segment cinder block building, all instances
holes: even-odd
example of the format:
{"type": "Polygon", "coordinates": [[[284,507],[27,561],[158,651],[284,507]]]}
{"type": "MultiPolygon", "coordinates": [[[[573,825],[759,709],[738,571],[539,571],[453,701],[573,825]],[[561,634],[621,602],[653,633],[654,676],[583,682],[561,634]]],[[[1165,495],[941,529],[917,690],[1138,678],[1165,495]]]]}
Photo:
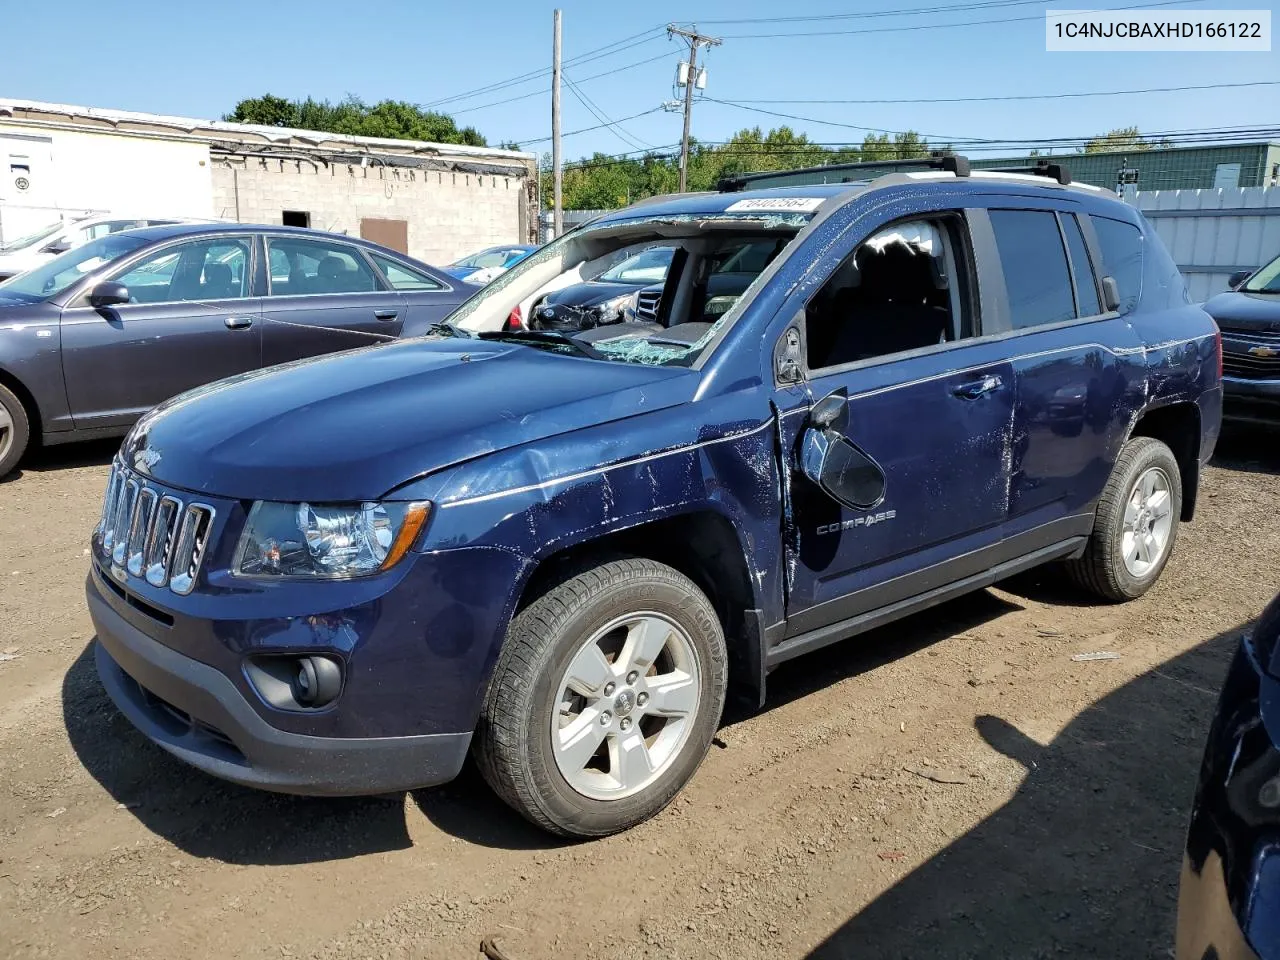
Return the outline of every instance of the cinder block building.
{"type": "Polygon", "coordinates": [[[246,222],[307,226],[372,239],[429,262],[445,263],[490,244],[536,242],[538,204],[536,158],[530,153],[459,145],[382,139],[0,98],[0,243],[55,221],[86,213],[109,212],[141,217],[207,217],[246,222]]]}

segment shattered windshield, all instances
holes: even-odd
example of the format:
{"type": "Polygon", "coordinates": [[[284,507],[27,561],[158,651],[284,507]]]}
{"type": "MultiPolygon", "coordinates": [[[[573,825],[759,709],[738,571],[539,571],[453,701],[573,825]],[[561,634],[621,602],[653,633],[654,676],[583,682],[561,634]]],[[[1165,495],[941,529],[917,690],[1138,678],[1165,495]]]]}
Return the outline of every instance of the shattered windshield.
{"type": "Polygon", "coordinates": [[[808,210],[747,208],[703,214],[659,214],[586,225],[546,245],[464,303],[434,333],[440,336],[475,336],[599,360],[654,365],[692,365],[738,317],[784,250],[813,217],[819,204],[815,201],[808,210]],[[635,292],[601,291],[600,281],[631,283],[635,292]]]}

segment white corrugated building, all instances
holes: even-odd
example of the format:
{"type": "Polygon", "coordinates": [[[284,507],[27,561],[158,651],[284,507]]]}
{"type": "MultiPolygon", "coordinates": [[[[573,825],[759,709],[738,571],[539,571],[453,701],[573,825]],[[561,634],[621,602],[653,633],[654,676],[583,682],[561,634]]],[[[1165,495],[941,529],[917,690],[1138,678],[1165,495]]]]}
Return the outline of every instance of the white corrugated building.
{"type": "Polygon", "coordinates": [[[488,245],[535,241],[537,229],[537,175],[535,157],[529,153],[459,145],[348,136],[318,132],[0,98],[0,241],[22,235],[47,223],[88,212],[110,212],[139,217],[209,217],[256,223],[303,225],[373,239],[430,262],[446,263],[488,245]]]}

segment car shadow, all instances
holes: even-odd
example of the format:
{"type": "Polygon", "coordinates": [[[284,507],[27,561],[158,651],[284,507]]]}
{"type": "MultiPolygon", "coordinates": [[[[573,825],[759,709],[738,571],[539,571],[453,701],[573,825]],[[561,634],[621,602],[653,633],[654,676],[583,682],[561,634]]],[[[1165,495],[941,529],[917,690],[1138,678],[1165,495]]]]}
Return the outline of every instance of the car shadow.
{"type": "Polygon", "coordinates": [[[18,467],[6,475],[0,477],[0,484],[16,481],[28,473],[50,473],[73,468],[108,465],[120,447],[120,438],[115,438],[35,448],[25,455],[18,467]]]}
{"type": "Polygon", "coordinates": [[[404,795],[368,798],[313,798],[274,794],[233,785],[201,773],[169,755],[138,732],[110,701],[96,674],[91,643],[66,672],[62,686],[63,719],[72,746],[80,762],[101,786],[148,829],[191,855],[244,865],[284,865],[341,859],[411,847],[404,812],[404,795]]]}
{"type": "Polygon", "coordinates": [[[1274,428],[1257,425],[1228,422],[1224,424],[1211,462],[1212,466],[1238,471],[1280,475],[1280,423],[1274,428]]]}
{"type": "MultiPolygon", "coordinates": [[[[1240,627],[1220,635],[1129,682],[1080,713],[1045,747],[999,716],[975,717],[975,729],[992,749],[1018,762],[1027,772],[1011,800],[850,917],[810,954],[810,960],[861,957],[1167,957],[1172,943],[1183,840],[1203,743],[1240,627]]],[[[945,792],[956,788],[938,785],[938,803],[948,803],[945,792]]]]}

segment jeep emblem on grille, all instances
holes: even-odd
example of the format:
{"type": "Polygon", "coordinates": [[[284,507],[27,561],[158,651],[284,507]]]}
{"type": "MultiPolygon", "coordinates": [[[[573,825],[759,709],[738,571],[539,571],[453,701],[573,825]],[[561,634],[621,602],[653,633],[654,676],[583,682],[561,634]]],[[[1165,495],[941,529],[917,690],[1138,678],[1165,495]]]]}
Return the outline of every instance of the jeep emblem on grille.
{"type": "Polygon", "coordinates": [[[150,447],[146,447],[135,452],[134,457],[134,468],[138,471],[145,474],[149,474],[152,467],[162,459],[160,452],[150,447]]]}

